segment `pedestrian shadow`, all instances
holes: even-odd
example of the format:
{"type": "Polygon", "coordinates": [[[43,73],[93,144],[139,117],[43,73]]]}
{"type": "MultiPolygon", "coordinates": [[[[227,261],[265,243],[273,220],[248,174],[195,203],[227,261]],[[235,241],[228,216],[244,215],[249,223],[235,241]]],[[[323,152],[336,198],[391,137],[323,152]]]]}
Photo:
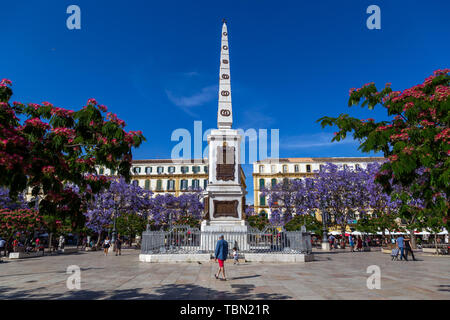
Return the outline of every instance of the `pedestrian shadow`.
{"type": "MultiPolygon", "coordinates": [[[[2,277],[19,276],[23,276],[41,274],[52,274],[50,273],[59,274],[66,274],[66,270],[53,270],[55,271],[50,271],[34,273],[28,273],[14,274],[10,274],[0,275],[0,279],[2,277]]],[[[105,268],[93,267],[81,267],[80,270],[83,271],[92,270],[103,269],[105,268]]]]}
{"type": "Polygon", "coordinates": [[[213,299],[224,300],[246,300],[259,299],[270,300],[291,299],[291,296],[276,293],[262,292],[254,292],[256,287],[251,284],[235,284],[230,286],[233,291],[216,289],[193,284],[167,284],[156,287],[126,289],[110,290],[67,290],[60,293],[48,292],[46,287],[42,287],[34,289],[21,290],[16,288],[3,286],[0,287],[0,299],[5,300],[72,300],[96,300],[100,299],[123,300],[209,300],[213,299]],[[151,288],[152,292],[145,292],[151,288]]]}
{"type": "Polygon", "coordinates": [[[436,289],[439,291],[448,292],[450,292],[450,285],[438,285],[437,287],[440,289],[436,289]]]}
{"type": "Polygon", "coordinates": [[[229,280],[237,280],[246,279],[260,277],[260,275],[249,275],[251,276],[246,276],[234,277],[229,280]]]}

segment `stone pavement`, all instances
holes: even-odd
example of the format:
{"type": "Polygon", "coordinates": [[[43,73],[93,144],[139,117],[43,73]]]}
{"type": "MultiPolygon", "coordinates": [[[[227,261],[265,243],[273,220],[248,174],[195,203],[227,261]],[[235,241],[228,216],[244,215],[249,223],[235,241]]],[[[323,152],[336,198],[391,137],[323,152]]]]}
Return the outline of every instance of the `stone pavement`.
{"type": "Polygon", "coordinates": [[[202,300],[211,299],[450,299],[450,258],[446,256],[435,257],[417,253],[418,261],[390,261],[390,255],[379,252],[357,252],[353,253],[346,251],[327,253],[315,252],[315,262],[290,264],[257,263],[225,264],[228,281],[215,280],[214,275],[218,264],[210,263],[156,264],[138,262],[138,250],[123,250],[122,256],[109,255],[105,257],[102,252],[86,252],[70,255],[50,256],[11,261],[0,264],[0,299],[198,299],[202,300]],[[78,265],[81,269],[81,290],[68,290],[65,284],[69,275],[65,271],[69,265],[78,265]],[[366,273],[368,265],[378,265],[381,269],[381,289],[369,290],[365,284],[370,274],[366,273]]]}

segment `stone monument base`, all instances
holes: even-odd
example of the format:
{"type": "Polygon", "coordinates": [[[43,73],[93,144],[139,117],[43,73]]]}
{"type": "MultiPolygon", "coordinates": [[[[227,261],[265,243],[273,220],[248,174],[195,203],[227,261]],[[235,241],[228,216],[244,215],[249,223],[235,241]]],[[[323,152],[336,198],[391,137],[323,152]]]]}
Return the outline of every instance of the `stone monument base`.
{"type": "Polygon", "coordinates": [[[248,238],[247,240],[248,224],[246,220],[226,220],[214,221],[203,220],[201,224],[201,233],[200,250],[205,251],[214,251],[215,247],[220,235],[223,234],[226,240],[229,244],[229,250],[231,251],[234,246],[237,246],[240,251],[249,249],[248,238]]]}

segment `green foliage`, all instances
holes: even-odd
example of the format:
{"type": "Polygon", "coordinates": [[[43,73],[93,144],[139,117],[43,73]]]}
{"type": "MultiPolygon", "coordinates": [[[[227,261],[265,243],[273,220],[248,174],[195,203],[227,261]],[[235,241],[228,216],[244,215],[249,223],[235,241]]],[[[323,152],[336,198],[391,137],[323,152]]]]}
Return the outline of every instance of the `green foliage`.
{"type": "Polygon", "coordinates": [[[137,234],[141,234],[146,228],[147,220],[145,217],[135,214],[125,213],[116,218],[116,228],[119,235],[125,235],[133,237],[137,234]]]}
{"type": "Polygon", "coordinates": [[[200,228],[200,225],[201,221],[197,218],[190,215],[186,215],[178,218],[174,223],[174,224],[183,225],[188,225],[193,228],[200,228]]]}
{"type": "Polygon", "coordinates": [[[269,221],[266,215],[264,214],[260,214],[262,215],[255,215],[247,216],[247,220],[250,226],[259,230],[263,230],[268,224],[269,226],[269,221]]]}
{"type": "Polygon", "coordinates": [[[288,231],[299,231],[304,224],[305,226],[307,231],[311,232],[317,235],[321,234],[322,232],[322,223],[317,220],[314,216],[306,214],[302,214],[304,215],[294,215],[294,216],[290,221],[285,224],[285,229],[288,231]]]}

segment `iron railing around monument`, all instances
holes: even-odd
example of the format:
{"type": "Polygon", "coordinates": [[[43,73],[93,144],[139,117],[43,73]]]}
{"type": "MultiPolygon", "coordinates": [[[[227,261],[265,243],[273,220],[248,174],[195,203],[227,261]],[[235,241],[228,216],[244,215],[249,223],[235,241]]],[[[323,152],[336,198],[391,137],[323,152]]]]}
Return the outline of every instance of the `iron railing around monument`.
{"type": "Polygon", "coordinates": [[[261,231],[257,229],[249,227],[248,231],[244,232],[234,231],[213,232],[209,231],[201,231],[197,228],[192,228],[185,225],[178,225],[166,231],[162,230],[156,231],[144,231],[142,235],[141,253],[146,254],[177,254],[214,253],[215,247],[220,235],[224,235],[224,239],[228,242],[230,255],[235,246],[239,253],[264,253],[271,254],[282,253],[286,254],[307,253],[312,253],[311,236],[309,232],[303,231],[287,231],[282,228],[266,228],[261,231]]]}

